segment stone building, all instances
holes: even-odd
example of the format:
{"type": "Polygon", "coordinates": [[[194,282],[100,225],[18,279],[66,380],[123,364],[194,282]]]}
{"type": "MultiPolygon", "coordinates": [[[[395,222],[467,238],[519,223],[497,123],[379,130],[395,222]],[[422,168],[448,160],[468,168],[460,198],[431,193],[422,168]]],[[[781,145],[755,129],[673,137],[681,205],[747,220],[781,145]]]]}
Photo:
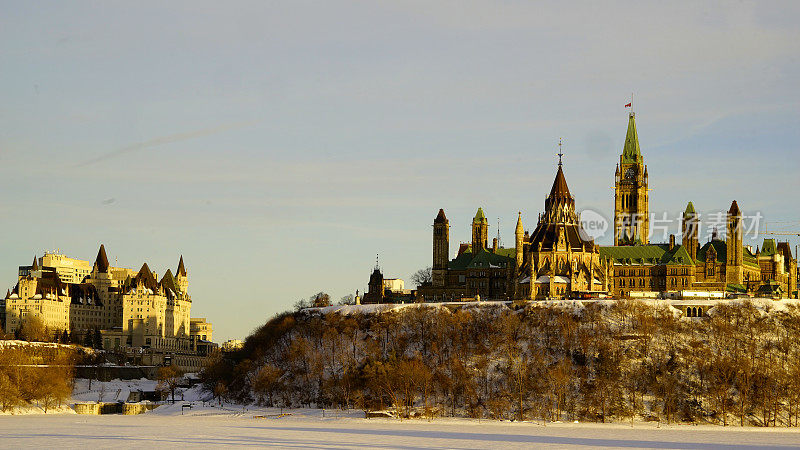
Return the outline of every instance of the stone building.
{"type": "Polygon", "coordinates": [[[641,154],[635,122],[635,114],[630,112],[627,132],[623,149],[615,174],[615,203],[614,226],[614,245],[631,244],[635,243],[644,244],[649,244],[649,212],[648,173],[641,154]]]}
{"type": "Polygon", "coordinates": [[[428,301],[436,301],[480,298],[485,299],[526,299],[565,298],[575,292],[605,291],[609,281],[609,269],[599,252],[599,248],[582,229],[575,207],[574,199],[569,191],[561,162],[559,163],[552,188],[544,203],[544,212],[540,215],[533,233],[524,231],[522,215],[519,213],[515,233],[515,246],[511,248],[498,247],[496,238],[491,248],[487,248],[487,222],[483,209],[479,208],[472,222],[472,243],[461,245],[455,258],[448,261],[445,256],[449,247],[449,223],[441,208],[434,222],[434,259],[432,267],[432,282],[419,287],[418,294],[428,301]]]}
{"type": "Polygon", "coordinates": [[[553,184],[533,232],[526,231],[520,213],[515,231],[515,246],[511,248],[487,247],[488,223],[481,207],[472,220],[471,243],[459,245],[454,259],[450,259],[449,221],[441,208],[433,222],[433,242],[432,281],[418,287],[418,296],[425,301],[447,301],[465,299],[537,299],[582,298],[609,294],[616,298],[694,291],[721,292],[727,295],[762,295],[776,297],[797,296],[797,262],[793,258],[788,244],[765,240],[762,250],[754,252],[743,245],[743,215],[736,200],[732,201],[726,217],[724,238],[714,233],[709,241],[701,245],[699,241],[699,215],[690,201],[682,217],[680,243],[673,234],[665,243],[652,243],[648,187],[649,177],[637,135],[635,115],[630,113],[625,141],[615,172],[613,246],[597,246],[583,229],[560,160],[553,184]]]}
{"type": "MultiPolygon", "coordinates": [[[[185,360],[189,366],[197,362],[191,358],[196,345],[190,325],[191,297],[188,292],[188,278],[182,256],[179,261],[175,276],[169,268],[161,279],[145,263],[138,271],[110,266],[104,245],[101,245],[94,263],[47,252],[42,258],[35,258],[31,266],[20,266],[18,273],[18,282],[7,294],[4,300],[5,321],[3,325],[6,333],[15,333],[27,315],[37,315],[54,335],[65,330],[82,335],[88,331],[99,330],[102,337],[102,347],[108,350],[145,349],[157,361],[157,355],[172,355],[174,360],[185,360]]],[[[194,323],[197,328],[202,320],[204,335],[211,341],[211,324],[198,318],[194,323]]]]}
{"type": "Polygon", "coordinates": [[[404,280],[397,278],[385,278],[381,270],[377,260],[376,264],[372,273],[369,279],[368,290],[362,297],[357,294],[354,299],[357,304],[403,303],[414,302],[416,292],[404,289],[404,280]]]}

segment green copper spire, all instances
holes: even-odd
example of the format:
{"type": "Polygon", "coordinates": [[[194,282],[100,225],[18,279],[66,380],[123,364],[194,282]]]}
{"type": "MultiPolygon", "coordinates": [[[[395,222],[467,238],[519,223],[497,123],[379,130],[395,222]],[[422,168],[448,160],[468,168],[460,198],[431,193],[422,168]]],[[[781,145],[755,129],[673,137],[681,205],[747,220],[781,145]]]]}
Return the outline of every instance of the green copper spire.
{"type": "Polygon", "coordinates": [[[622,156],[622,163],[643,163],[635,123],[635,113],[630,113],[628,127],[624,146],[622,156]]]}
{"type": "Polygon", "coordinates": [[[695,215],[696,213],[695,209],[692,202],[690,201],[688,204],[684,213],[684,216],[695,215]]]}
{"type": "Polygon", "coordinates": [[[479,207],[475,216],[473,220],[473,223],[488,223],[488,220],[487,220],[483,211],[481,207],[479,207]]]}

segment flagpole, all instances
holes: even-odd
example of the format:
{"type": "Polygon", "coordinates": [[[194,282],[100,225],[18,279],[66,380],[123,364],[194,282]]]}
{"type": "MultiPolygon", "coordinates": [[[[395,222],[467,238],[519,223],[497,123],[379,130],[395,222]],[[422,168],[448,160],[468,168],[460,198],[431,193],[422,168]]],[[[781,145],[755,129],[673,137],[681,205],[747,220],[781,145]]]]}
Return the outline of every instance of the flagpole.
{"type": "Polygon", "coordinates": [[[634,97],[634,93],[632,91],[631,102],[631,113],[635,114],[635,112],[633,104],[634,97]]]}

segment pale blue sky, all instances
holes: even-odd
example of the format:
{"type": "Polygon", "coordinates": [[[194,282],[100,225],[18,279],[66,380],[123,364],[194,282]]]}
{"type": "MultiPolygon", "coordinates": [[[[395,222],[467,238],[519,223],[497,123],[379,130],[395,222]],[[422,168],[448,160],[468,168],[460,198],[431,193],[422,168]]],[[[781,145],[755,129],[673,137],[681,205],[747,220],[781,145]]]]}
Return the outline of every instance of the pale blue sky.
{"type": "Polygon", "coordinates": [[[377,252],[386,276],[404,278],[431,263],[431,221],[443,206],[451,222],[452,248],[469,239],[468,223],[479,205],[487,212],[495,236],[498,217],[503,240],[511,244],[517,210],[531,229],[554,177],[558,138],[564,138],[565,173],[578,207],[612,213],[614,167],[622,148],[627,121],[625,105],[634,91],[639,137],[651,179],[651,210],[677,213],[690,199],[702,212],[725,211],[735,198],[746,212],[760,212],[770,221],[798,221],[800,107],[800,9],[797,2],[568,2],[322,2],[0,2],[0,213],[5,239],[0,240],[0,282],[13,286],[16,269],[47,249],[59,248],[68,255],[92,260],[101,241],[120,265],[137,268],[145,261],[161,274],[183,255],[189,272],[194,314],[213,321],[216,341],[242,336],[300,298],[325,290],[336,299],[365,286],[377,252]]]}

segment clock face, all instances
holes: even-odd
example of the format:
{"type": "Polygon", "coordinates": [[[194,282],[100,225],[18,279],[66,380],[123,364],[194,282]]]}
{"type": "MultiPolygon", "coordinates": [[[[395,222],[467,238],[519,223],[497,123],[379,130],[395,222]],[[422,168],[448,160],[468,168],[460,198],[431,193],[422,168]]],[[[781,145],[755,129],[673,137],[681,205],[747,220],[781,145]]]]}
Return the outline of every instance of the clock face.
{"type": "Polygon", "coordinates": [[[626,172],[625,174],[625,178],[628,179],[633,179],[635,176],[635,171],[633,168],[629,168],[626,172]]]}

